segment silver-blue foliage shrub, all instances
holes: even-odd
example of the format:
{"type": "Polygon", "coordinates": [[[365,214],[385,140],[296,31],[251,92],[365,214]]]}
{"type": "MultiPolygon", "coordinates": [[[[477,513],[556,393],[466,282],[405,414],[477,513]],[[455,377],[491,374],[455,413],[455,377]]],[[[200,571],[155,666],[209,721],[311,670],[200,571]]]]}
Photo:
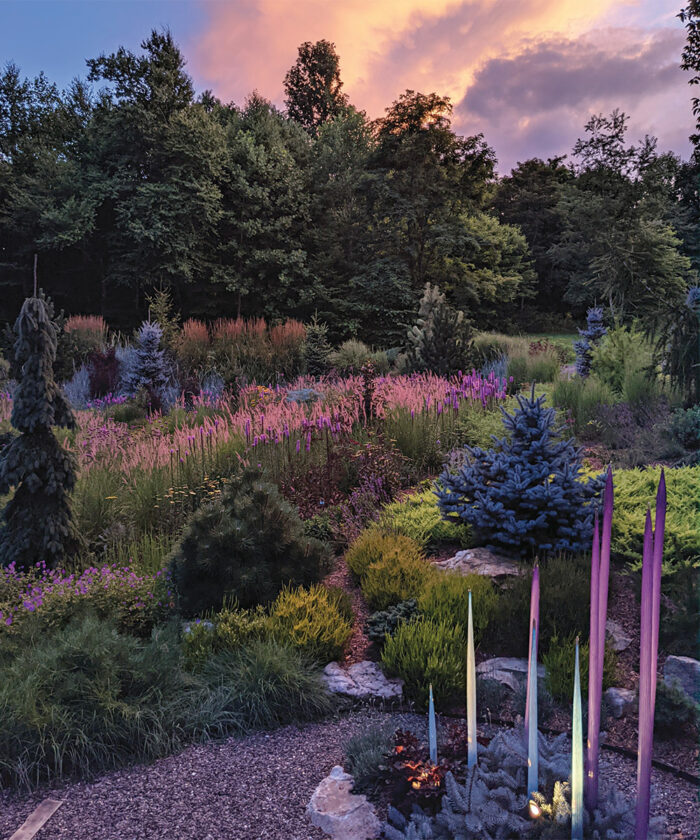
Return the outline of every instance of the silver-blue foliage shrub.
{"type": "Polygon", "coordinates": [[[444,518],[450,521],[464,522],[471,526],[476,540],[508,552],[522,555],[552,551],[583,551],[589,546],[595,502],[603,487],[602,478],[581,480],[582,456],[571,437],[565,437],[563,427],[555,427],[555,409],[544,407],[545,395],[535,398],[534,385],[530,397],[517,396],[518,407],[512,415],[501,409],[507,436],[501,439],[493,438],[494,448],[465,447],[461,464],[456,460],[442,473],[436,486],[439,507],[444,518]]]}
{"type": "Polygon", "coordinates": [[[603,307],[591,307],[587,313],[587,325],[585,330],[579,330],[581,339],[573,343],[576,356],[576,372],[580,377],[585,378],[590,374],[593,350],[607,332],[603,322],[603,307]]]}

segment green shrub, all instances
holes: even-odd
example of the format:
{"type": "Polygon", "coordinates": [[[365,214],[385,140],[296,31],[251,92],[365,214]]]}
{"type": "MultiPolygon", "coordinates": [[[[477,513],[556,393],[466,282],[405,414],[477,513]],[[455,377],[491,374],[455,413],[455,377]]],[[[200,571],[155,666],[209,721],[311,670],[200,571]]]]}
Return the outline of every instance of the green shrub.
{"type": "MultiPolygon", "coordinates": [[[[579,634],[583,640],[587,637],[589,628],[590,578],[590,558],[585,555],[559,554],[545,559],[540,565],[540,628],[539,651],[546,652],[553,636],[557,635],[561,638],[579,634]]],[[[500,594],[497,614],[487,629],[482,643],[484,647],[495,654],[513,656],[528,656],[527,644],[530,606],[531,576],[525,575],[517,578],[500,594]]]]}
{"type": "Polygon", "coordinates": [[[419,610],[427,617],[437,622],[442,622],[460,627],[466,644],[468,621],[468,592],[472,591],[473,623],[475,645],[478,645],[489,624],[495,619],[499,603],[498,595],[490,578],[476,574],[463,576],[458,573],[443,573],[432,576],[426,583],[418,599],[419,610]]]}
{"type": "Polygon", "coordinates": [[[403,678],[405,683],[404,690],[407,698],[413,700],[421,707],[427,707],[429,685],[432,684],[436,704],[443,709],[452,702],[462,698],[465,688],[466,661],[463,635],[458,627],[444,622],[435,622],[428,619],[421,619],[417,621],[401,623],[394,634],[387,639],[382,652],[382,662],[389,674],[403,678]]]}
{"type": "Polygon", "coordinates": [[[370,565],[390,556],[422,557],[421,545],[415,540],[399,534],[382,533],[376,526],[372,526],[361,534],[359,538],[351,545],[345,556],[346,563],[352,572],[361,579],[366,575],[370,565]]]}
{"type": "Polygon", "coordinates": [[[498,716],[505,704],[511,692],[510,688],[497,680],[477,675],[476,688],[477,711],[482,718],[488,721],[490,717],[498,716]]]}
{"type": "Polygon", "coordinates": [[[105,417],[110,418],[116,422],[128,424],[134,424],[145,423],[148,413],[147,407],[143,404],[134,400],[128,400],[126,403],[116,404],[107,407],[104,412],[105,417]]]}
{"type": "MultiPolygon", "coordinates": [[[[454,442],[454,447],[465,446],[488,448],[492,446],[492,436],[502,437],[503,429],[502,413],[497,408],[481,406],[481,403],[465,401],[460,407],[456,424],[456,438],[454,442]]],[[[499,404],[508,411],[512,412],[515,406],[515,397],[508,397],[499,404]]]]}
{"type": "Polygon", "coordinates": [[[657,682],[654,727],[654,732],[664,738],[677,737],[679,733],[679,728],[685,725],[689,725],[697,731],[700,726],[700,705],[692,701],[677,684],[668,685],[662,680],[657,682]]]}
{"type": "MultiPolygon", "coordinates": [[[[575,655],[575,635],[569,635],[561,638],[555,635],[551,640],[547,650],[541,658],[545,668],[545,686],[553,697],[566,705],[572,702],[574,683],[575,655]]],[[[616,656],[614,650],[606,644],[603,669],[603,690],[615,684],[616,670],[616,656]]],[[[582,698],[587,697],[588,687],[589,643],[580,644],[580,674],[582,698]]]]}
{"type": "Polygon", "coordinates": [[[184,531],[183,537],[171,560],[170,567],[180,598],[180,606],[184,615],[192,616],[220,607],[225,599],[235,599],[243,607],[271,601],[286,584],[307,584],[319,579],[325,556],[324,545],[305,536],[303,524],[295,508],[282,497],[277,487],[262,480],[258,471],[247,468],[226,485],[221,497],[195,511],[184,531]]]}
{"type": "Polygon", "coordinates": [[[582,437],[595,437],[599,431],[597,420],[599,406],[604,405],[612,405],[620,401],[608,385],[602,383],[593,376],[589,376],[585,379],[577,378],[556,380],[552,392],[552,402],[558,408],[568,413],[571,419],[575,433],[582,437]]]}
{"type": "Polygon", "coordinates": [[[609,331],[595,347],[592,355],[591,372],[603,383],[608,386],[617,394],[623,397],[625,401],[632,402],[625,393],[625,379],[636,380],[636,387],[640,387],[639,376],[644,377],[644,372],[651,367],[653,351],[652,347],[642,333],[635,332],[626,327],[619,327],[609,331]]]}
{"type": "Polygon", "coordinates": [[[342,618],[353,624],[354,620],[354,612],[351,595],[346,590],[339,586],[327,586],[326,589],[330,600],[335,606],[342,618]]]}
{"type": "Polygon", "coordinates": [[[404,552],[398,547],[383,555],[382,559],[370,565],[361,583],[362,592],[370,608],[374,610],[381,610],[409,599],[418,597],[429,578],[438,573],[419,552],[404,552]]]}
{"type": "Polygon", "coordinates": [[[345,770],[354,777],[354,792],[372,791],[382,777],[386,768],[387,760],[394,748],[394,728],[390,726],[373,726],[365,732],[355,735],[344,744],[345,762],[345,770]]]}
{"type": "Polygon", "coordinates": [[[409,599],[372,614],[367,621],[366,630],[369,638],[380,646],[384,644],[386,637],[392,635],[396,630],[400,623],[412,620],[418,616],[418,608],[416,599],[409,599]]]}
{"type": "Polygon", "coordinates": [[[684,410],[680,409],[675,412],[671,421],[670,430],[672,437],[686,449],[692,451],[700,450],[700,405],[684,410]]]}
{"type": "MultiPolygon", "coordinates": [[[[671,567],[684,561],[691,562],[700,562],[700,465],[665,470],[668,504],[667,508],[664,545],[664,564],[671,567]]],[[[631,561],[636,569],[641,562],[645,516],[647,507],[654,508],[661,467],[650,467],[645,469],[620,470],[614,474],[615,494],[615,513],[613,518],[612,551],[618,557],[631,561]]]]}
{"type": "Polygon", "coordinates": [[[341,344],[337,349],[330,352],[327,357],[328,365],[336,369],[339,374],[344,375],[359,374],[364,363],[369,360],[373,363],[378,373],[382,374],[387,373],[390,367],[386,353],[381,351],[375,352],[360,340],[350,339],[341,344]]]}
{"type": "Polygon", "coordinates": [[[661,602],[660,639],[661,647],[666,653],[681,656],[696,657],[700,638],[700,577],[696,564],[685,561],[674,566],[671,574],[662,575],[662,591],[665,596],[661,602]]]}
{"type": "Polygon", "coordinates": [[[270,618],[272,632],[283,642],[289,643],[320,663],[325,664],[341,657],[346,644],[352,632],[352,623],[339,612],[337,599],[324,586],[316,584],[307,589],[284,589],[271,607],[270,618]]]}
{"type": "Polygon", "coordinates": [[[466,549],[470,544],[470,528],[465,524],[448,522],[442,519],[433,490],[431,488],[418,493],[411,494],[398,501],[390,503],[383,509],[376,527],[385,534],[395,534],[407,537],[424,546],[435,546],[445,543],[455,543],[466,549]]]}

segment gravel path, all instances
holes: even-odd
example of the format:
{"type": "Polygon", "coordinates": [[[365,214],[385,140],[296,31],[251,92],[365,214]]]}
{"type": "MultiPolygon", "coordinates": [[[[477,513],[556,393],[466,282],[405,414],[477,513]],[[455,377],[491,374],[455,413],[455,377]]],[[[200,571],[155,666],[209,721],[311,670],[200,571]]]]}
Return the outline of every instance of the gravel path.
{"type": "MultiPolygon", "coordinates": [[[[218,744],[198,745],[148,766],[139,766],[112,773],[92,783],[78,783],[40,792],[30,797],[0,792],[0,839],[9,838],[41,800],[48,796],[65,800],[63,805],[36,836],[36,840],[207,840],[321,840],[325,835],[308,823],[304,810],[314,789],[334,764],[342,763],[344,741],[375,723],[387,724],[389,716],[376,711],[366,710],[300,727],[292,726],[218,744]]],[[[653,770],[652,779],[656,800],[652,811],[667,814],[667,838],[696,839],[700,825],[696,787],[666,773],[653,770]]],[[[635,793],[636,763],[621,756],[602,753],[601,778],[611,780],[629,796],[635,793]]],[[[425,728],[424,716],[395,715],[395,725],[425,728]]]]}
{"type": "Polygon", "coordinates": [[[37,835],[37,840],[216,840],[319,840],[326,836],[308,823],[304,810],[316,786],[335,764],[342,763],[344,741],[386,715],[363,712],[300,727],[292,726],[219,744],[198,745],[155,763],[110,773],[93,783],[79,783],[49,790],[29,798],[0,793],[0,838],[8,839],[43,798],[50,796],[66,801],[37,835]]]}

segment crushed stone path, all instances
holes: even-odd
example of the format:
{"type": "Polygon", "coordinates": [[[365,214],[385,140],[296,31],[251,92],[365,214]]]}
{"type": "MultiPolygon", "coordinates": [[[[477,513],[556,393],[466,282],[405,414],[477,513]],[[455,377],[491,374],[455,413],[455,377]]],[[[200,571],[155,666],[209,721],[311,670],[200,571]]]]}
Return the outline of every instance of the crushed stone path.
{"type": "Polygon", "coordinates": [[[154,763],[112,772],[91,783],[81,782],[39,791],[30,797],[16,793],[0,792],[0,839],[8,839],[45,797],[65,800],[62,806],[36,836],[36,840],[226,840],[320,840],[326,835],[309,824],[304,810],[316,786],[335,764],[343,763],[345,741],[380,720],[384,722],[387,716],[369,710],[298,727],[290,726],[216,744],[197,745],[154,763]]]}

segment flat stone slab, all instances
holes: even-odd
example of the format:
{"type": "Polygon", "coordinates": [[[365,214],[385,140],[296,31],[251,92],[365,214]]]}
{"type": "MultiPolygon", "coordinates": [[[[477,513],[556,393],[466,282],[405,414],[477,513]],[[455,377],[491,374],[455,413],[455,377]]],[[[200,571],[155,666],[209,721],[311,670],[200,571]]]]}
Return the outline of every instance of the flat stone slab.
{"type": "MultiPolygon", "coordinates": [[[[495,680],[507,686],[516,693],[527,684],[527,677],[528,660],[523,658],[507,657],[498,657],[484,661],[476,666],[476,673],[484,678],[495,680]]],[[[537,667],[538,679],[545,679],[545,666],[540,663],[537,667]]]]}
{"type": "Polygon", "coordinates": [[[447,571],[455,571],[462,575],[477,574],[497,579],[522,575],[524,571],[522,566],[514,560],[502,557],[483,547],[477,547],[460,551],[450,559],[434,561],[434,565],[447,571]]]}
{"type": "Polygon", "coordinates": [[[605,691],[604,696],[606,703],[614,718],[618,719],[637,708],[638,701],[636,691],[614,687],[610,687],[605,691]]]}
{"type": "Polygon", "coordinates": [[[614,651],[619,652],[628,648],[633,641],[626,633],[620,624],[609,618],[606,622],[606,639],[611,645],[614,651]]]}
{"type": "Polygon", "coordinates": [[[690,657],[678,656],[668,656],[665,662],[663,671],[665,683],[670,686],[676,683],[688,697],[695,702],[700,702],[700,661],[690,657]]]}
{"type": "Polygon", "coordinates": [[[343,668],[336,662],[329,663],[323,670],[322,679],[329,692],[359,699],[367,699],[371,698],[388,699],[401,698],[403,691],[403,680],[396,678],[387,678],[378,663],[369,661],[363,661],[354,664],[347,668],[343,668]]]}
{"type": "Polygon", "coordinates": [[[342,767],[335,765],[327,777],[320,782],[313,794],[307,808],[307,813],[312,824],[318,827],[336,840],[371,840],[380,836],[381,825],[376,815],[374,807],[364,795],[355,795],[351,793],[354,782],[353,777],[343,771],[342,767]]]}

